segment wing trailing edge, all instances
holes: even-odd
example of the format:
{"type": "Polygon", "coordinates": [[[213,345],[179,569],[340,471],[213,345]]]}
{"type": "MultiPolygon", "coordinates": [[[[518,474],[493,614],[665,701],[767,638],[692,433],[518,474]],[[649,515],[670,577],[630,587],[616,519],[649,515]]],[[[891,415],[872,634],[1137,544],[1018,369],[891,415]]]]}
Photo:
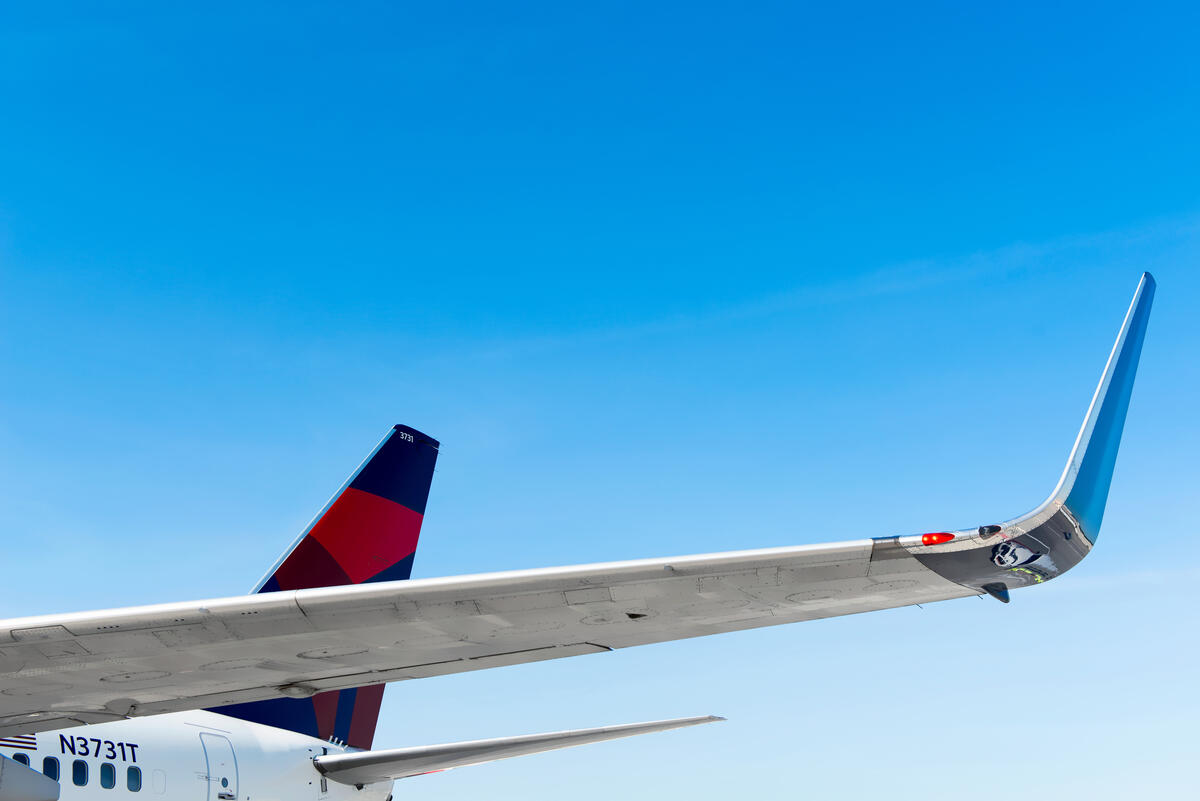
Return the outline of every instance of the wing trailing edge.
{"type": "Polygon", "coordinates": [[[594,728],[415,747],[328,755],[314,758],[314,765],[326,779],[353,786],[360,786],[510,758],[622,738],[721,721],[721,717],[705,716],[594,728]]]}

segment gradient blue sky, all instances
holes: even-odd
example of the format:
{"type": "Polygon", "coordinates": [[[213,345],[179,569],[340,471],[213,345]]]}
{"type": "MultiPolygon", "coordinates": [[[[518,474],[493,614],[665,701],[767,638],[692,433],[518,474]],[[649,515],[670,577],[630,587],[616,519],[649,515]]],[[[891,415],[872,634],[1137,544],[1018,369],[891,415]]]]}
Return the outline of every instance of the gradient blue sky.
{"type": "Polygon", "coordinates": [[[1160,284],[1099,549],[1064,580],[1016,595],[1010,607],[974,599],[399,685],[388,690],[377,744],[403,745],[715,712],[724,724],[411,780],[400,789],[416,799],[741,797],[943,799],[1180,797],[1194,791],[1198,561],[1196,529],[1200,168],[1196,5],[1013,4],[804,7],[794,4],[112,4],[47,2],[3,7],[0,44],[0,512],[7,551],[3,616],[244,593],[393,422],[409,423],[444,442],[414,575],[427,576],[911,533],[1010,518],[1041,501],[1056,481],[1141,270],[1153,270],[1160,284]]]}

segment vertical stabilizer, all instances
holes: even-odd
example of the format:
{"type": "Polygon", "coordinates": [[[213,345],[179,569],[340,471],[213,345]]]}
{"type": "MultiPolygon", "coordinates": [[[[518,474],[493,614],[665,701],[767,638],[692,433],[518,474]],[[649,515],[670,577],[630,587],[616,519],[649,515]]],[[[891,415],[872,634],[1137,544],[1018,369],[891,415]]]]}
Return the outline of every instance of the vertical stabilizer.
{"type": "MultiPolygon", "coordinates": [[[[408,426],[396,425],[386,436],[257,586],[256,593],[409,579],[440,443],[408,426]]],[[[216,708],[211,711],[362,748],[371,746],[384,689],[383,684],[321,693],[307,699],[282,698],[216,708]]]]}

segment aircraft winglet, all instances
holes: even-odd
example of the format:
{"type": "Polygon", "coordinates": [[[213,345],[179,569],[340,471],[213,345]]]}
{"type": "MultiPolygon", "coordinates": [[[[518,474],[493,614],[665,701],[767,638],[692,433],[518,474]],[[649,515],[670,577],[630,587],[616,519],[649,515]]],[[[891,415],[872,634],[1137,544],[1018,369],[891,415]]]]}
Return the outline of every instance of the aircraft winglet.
{"type": "Polygon", "coordinates": [[[1097,539],[1105,507],[1156,287],[1156,280],[1147,271],[1142,276],[1059,484],[1047,504],[1059,501],[1074,515],[1085,535],[1094,543],[1097,539]]]}
{"type": "Polygon", "coordinates": [[[1147,272],[1142,275],[1059,483],[1050,497],[1032,512],[1000,525],[985,525],[973,530],[892,539],[927,567],[943,577],[1007,603],[1010,589],[1044,583],[1071,568],[1088,554],[1098,538],[1156,287],[1155,279],[1147,272]]]}

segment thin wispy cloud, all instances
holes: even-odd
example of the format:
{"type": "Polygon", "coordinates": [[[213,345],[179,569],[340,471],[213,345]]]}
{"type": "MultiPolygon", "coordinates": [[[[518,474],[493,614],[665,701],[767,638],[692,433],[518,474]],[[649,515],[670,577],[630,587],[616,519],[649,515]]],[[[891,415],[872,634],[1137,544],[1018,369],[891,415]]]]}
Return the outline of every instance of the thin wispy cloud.
{"type": "MultiPolygon", "coordinates": [[[[666,315],[628,323],[585,328],[572,332],[529,337],[519,336],[496,339],[470,353],[477,358],[510,358],[565,348],[662,336],[732,322],[758,319],[831,305],[853,303],[867,299],[916,293],[948,285],[1016,276],[1054,268],[1079,268],[1092,254],[1105,256],[1148,248],[1157,251],[1170,251],[1181,247],[1194,251],[1200,250],[1200,215],[1189,215],[1162,220],[1138,227],[1088,234],[1060,237],[1042,242],[1016,242],[1003,247],[949,258],[910,260],[831,280],[821,273],[821,281],[715,308],[666,315]]],[[[812,273],[813,264],[798,265],[797,272],[812,273]]],[[[754,265],[732,265],[732,269],[748,269],[754,265]]]]}

